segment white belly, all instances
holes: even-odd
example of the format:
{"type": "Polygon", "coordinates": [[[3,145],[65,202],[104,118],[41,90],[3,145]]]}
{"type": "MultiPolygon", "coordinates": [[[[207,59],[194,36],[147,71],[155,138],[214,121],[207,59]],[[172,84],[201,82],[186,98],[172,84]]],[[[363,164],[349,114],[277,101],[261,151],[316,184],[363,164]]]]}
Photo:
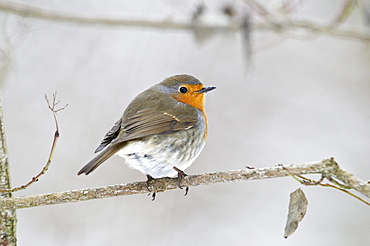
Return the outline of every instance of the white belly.
{"type": "Polygon", "coordinates": [[[191,134],[186,136],[175,134],[173,136],[177,135],[180,137],[168,139],[168,136],[152,136],[139,141],[132,141],[125,147],[116,153],[118,155],[125,158],[127,165],[131,168],[139,170],[146,175],[150,175],[154,178],[169,177],[175,177],[179,173],[173,169],[174,166],[183,171],[191,165],[199,155],[204,146],[203,136],[197,136],[196,133],[191,131],[191,134]],[[193,137],[194,141],[189,141],[189,137],[193,137]]]}

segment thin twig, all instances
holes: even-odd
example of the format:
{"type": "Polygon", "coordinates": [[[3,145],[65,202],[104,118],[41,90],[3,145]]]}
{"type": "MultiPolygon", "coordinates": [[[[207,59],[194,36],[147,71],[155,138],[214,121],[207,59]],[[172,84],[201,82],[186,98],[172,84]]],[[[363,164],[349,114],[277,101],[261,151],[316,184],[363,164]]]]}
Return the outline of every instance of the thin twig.
{"type": "Polygon", "coordinates": [[[275,17],[271,11],[268,11],[266,7],[254,0],[246,0],[247,4],[256,12],[257,12],[258,16],[263,17],[263,22],[260,27],[262,27],[267,24],[272,29],[277,32],[284,37],[300,39],[306,40],[316,38],[321,35],[326,34],[351,38],[358,38],[363,41],[370,41],[370,36],[365,33],[358,35],[358,33],[350,30],[337,30],[337,26],[338,27],[345,22],[352,13],[355,8],[358,4],[359,0],[344,0],[339,13],[334,16],[334,20],[325,25],[322,25],[317,23],[299,20],[293,20],[290,18],[286,18],[288,15],[288,11],[284,16],[283,21],[275,17]],[[303,35],[302,31],[306,31],[303,35]]]}
{"type": "Polygon", "coordinates": [[[60,100],[56,101],[57,93],[56,91],[53,95],[53,100],[51,105],[49,101],[49,100],[46,94],[45,95],[45,99],[48,105],[48,108],[52,111],[56,127],[56,133],[57,131],[59,136],[59,129],[56,116],[57,112],[58,112],[65,109],[68,105],[67,103],[64,107],[62,107],[57,109],[55,108],[60,102],[60,100]]]}
{"type": "Polygon", "coordinates": [[[294,174],[287,168],[283,166],[282,167],[287,173],[290,176],[297,181],[303,185],[310,186],[315,186],[330,187],[341,191],[357,199],[370,206],[370,203],[356,195],[347,190],[352,188],[342,184],[341,184],[337,181],[332,178],[332,177],[322,174],[321,178],[318,180],[313,180],[303,176],[299,174],[294,174]],[[332,182],[338,185],[338,186],[332,184],[326,183],[322,183],[325,178],[331,182],[332,182]]]}
{"type": "Polygon", "coordinates": [[[40,177],[45,174],[49,167],[52,161],[53,157],[56,147],[57,142],[59,138],[59,129],[58,122],[56,116],[57,112],[58,112],[65,109],[68,105],[67,103],[64,107],[63,107],[56,109],[56,106],[60,103],[59,99],[57,102],[56,99],[57,94],[56,91],[53,95],[53,99],[51,105],[48,98],[45,94],[45,99],[48,105],[48,108],[52,111],[54,120],[55,121],[56,131],[55,131],[51,149],[49,155],[46,165],[43,168],[40,173],[39,173],[35,176],[27,183],[23,185],[9,189],[0,189],[0,192],[13,192],[25,189],[27,188],[34,183],[37,182],[40,177]]]}
{"type": "Polygon", "coordinates": [[[264,19],[264,21],[278,29],[282,28],[281,27],[281,23],[279,23],[276,21],[276,17],[262,4],[257,1],[253,0],[246,0],[246,2],[251,8],[257,12],[258,16],[264,19]]]}

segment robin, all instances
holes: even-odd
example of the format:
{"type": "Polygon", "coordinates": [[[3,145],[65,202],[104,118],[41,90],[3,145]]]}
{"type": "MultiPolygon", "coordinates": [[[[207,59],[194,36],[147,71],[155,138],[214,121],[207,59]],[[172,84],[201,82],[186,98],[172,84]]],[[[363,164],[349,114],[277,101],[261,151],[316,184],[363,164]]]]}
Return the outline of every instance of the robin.
{"type": "MultiPolygon", "coordinates": [[[[205,111],[205,93],[215,89],[215,87],[204,87],[202,83],[194,77],[189,75],[177,75],[170,77],[146,90],[133,99],[124,112],[122,117],[118,120],[102,140],[95,153],[100,152],[96,157],[89,162],[79,171],[78,175],[85,173],[87,175],[93,171],[110,157],[115,154],[125,158],[127,165],[131,168],[139,170],[147,176],[147,187],[149,191],[149,182],[155,178],[170,177],[178,176],[178,185],[181,189],[181,180],[185,175],[184,170],[194,162],[204,147],[208,131],[208,123],[205,111]]],[[[156,194],[153,193],[153,200],[156,194]]]]}

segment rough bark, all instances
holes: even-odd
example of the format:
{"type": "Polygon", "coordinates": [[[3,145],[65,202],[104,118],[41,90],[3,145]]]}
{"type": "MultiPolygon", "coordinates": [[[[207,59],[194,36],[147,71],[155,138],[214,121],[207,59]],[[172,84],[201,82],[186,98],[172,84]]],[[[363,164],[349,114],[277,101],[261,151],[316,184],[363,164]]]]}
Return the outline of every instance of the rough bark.
{"type": "MultiPolygon", "coordinates": [[[[17,223],[16,214],[16,208],[6,208],[0,205],[0,245],[16,245],[16,221],[17,223]]],[[[0,97],[0,189],[10,189],[10,180],[9,169],[8,156],[5,137],[2,106],[1,99],[1,94],[0,97]]],[[[12,199],[12,192],[4,192],[0,194],[0,199],[12,199]]]]}

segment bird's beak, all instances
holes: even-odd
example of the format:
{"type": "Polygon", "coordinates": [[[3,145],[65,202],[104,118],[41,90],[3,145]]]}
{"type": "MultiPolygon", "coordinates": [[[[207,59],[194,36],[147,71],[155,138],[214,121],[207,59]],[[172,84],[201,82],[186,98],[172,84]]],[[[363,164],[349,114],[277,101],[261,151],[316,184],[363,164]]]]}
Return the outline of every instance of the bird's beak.
{"type": "Polygon", "coordinates": [[[205,93],[213,90],[217,87],[212,86],[210,87],[205,87],[200,90],[199,90],[195,92],[201,93],[205,93]]]}

